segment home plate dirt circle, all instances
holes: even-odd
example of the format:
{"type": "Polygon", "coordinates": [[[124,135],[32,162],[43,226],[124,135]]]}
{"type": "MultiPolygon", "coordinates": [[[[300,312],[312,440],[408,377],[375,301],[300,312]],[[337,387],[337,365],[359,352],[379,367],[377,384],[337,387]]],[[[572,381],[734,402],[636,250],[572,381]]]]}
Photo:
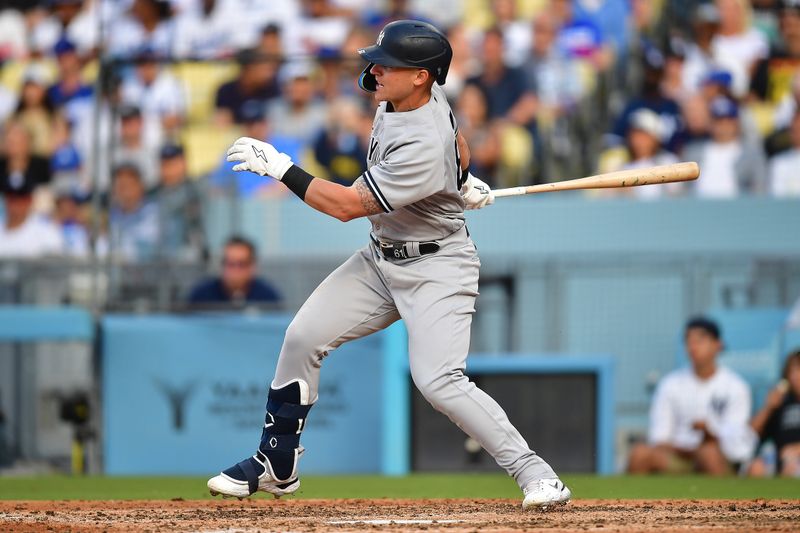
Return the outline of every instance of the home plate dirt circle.
{"type": "Polygon", "coordinates": [[[796,532],[800,523],[800,500],[576,500],[565,506],[549,511],[522,511],[519,500],[278,500],[257,498],[240,501],[231,500],[123,501],[0,501],[0,531],[29,532],[67,531],[80,532],[124,532],[169,531],[213,533],[302,532],[388,531],[392,532],[439,531],[450,533],[483,532],[576,532],[591,531],[614,532],[653,531],[660,533],[751,531],[796,532]]]}

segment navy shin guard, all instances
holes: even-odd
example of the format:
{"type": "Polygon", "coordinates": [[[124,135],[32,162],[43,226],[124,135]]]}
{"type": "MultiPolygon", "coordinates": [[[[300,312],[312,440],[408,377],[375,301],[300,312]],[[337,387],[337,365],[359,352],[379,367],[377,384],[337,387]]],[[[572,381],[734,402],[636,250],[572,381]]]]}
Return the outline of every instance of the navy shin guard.
{"type": "Polygon", "coordinates": [[[270,388],[266,410],[265,422],[258,450],[255,455],[244,460],[223,472],[227,476],[240,481],[247,481],[250,494],[258,491],[259,479],[267,469],[272,479],[278,482],[291,482],[296,479],[297,461],[302,451],[299,440],[307,416],[312,406],[309,402],[308,386],[303,380],[295,380],[279,388],[270,388]]]}
{"type": "Polygon", "coordinates": [[[307,385],[304,381],[296,380],[278,389],[270,388],[267,405],[267,412],[259,449],[266,457],[276,480],[287,480],[293,477],[296,469],[296,463],[301,449],[299,444],[300,436],[308,414],[312,406],[309,402],[307,385]]]}

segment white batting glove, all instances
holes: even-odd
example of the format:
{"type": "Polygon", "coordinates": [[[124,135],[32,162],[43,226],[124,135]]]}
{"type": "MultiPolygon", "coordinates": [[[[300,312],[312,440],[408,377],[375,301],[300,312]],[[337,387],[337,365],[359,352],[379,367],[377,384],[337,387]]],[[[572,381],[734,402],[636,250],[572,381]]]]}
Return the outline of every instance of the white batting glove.
{"type": "Polygon", "coordinates": [[[285,173],[293,164],[291,158],[286,154],[277,151],[271,144],[247,137],[241,137],[234,142],[227,152],[227,162],[240,162],[233,167],[233,171],[250,171],[263,176],[270,176],[278,180],[282,179],[285,173]]]}
{"type": "Polygon", "coordinates": [[[466,204],[466,209],[480,209],[495,202],[494,194],[489,186],[484,182],[470,173],[461,190],[461,195],[466,204]]]}

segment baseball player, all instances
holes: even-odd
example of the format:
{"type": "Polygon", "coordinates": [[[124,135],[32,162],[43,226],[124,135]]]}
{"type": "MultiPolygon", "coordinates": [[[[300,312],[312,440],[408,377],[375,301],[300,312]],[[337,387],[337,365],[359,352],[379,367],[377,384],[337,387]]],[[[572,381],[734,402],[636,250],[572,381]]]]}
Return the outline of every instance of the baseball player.
{"type": "Polygon", "coordinates": [[[299,438],[310,410],[317,399],[320,367],[329,352],[345,342],[374,333],[402,318],[407,326],[410,373],[416,386],[430,403],[481,444],[516,481],[524,492],[523,508],[565,504],[572,495],[550,466],[530,448],[500,406],[464,375],[481,262],[465,225],[464,210],[484,207],[494,201],[489,186],[466,172],[468,154],[462,141],[460,150],[457,124],[442,90],[453,52],[445,36],[431,24],[408,20],[389,23],[379,34],[376,45],[358,51],[370,63],[361,74],[358,85],[379,100],[368,151],[368,170],[349,187],[312,177],[268,143],[240,137],[228,151],[228,161],[236,161],[235,171],[249,171],[278,179],[311,207],[343,221],[367,216],[371,223],[370,241],[323,281],[302,306],[287,330],[268,397],[262,437],[256,453],[207,481],[211,493],[243,498],[260,490],[279,496],[298,490],[298,459],[304,451],[299,438]]]}

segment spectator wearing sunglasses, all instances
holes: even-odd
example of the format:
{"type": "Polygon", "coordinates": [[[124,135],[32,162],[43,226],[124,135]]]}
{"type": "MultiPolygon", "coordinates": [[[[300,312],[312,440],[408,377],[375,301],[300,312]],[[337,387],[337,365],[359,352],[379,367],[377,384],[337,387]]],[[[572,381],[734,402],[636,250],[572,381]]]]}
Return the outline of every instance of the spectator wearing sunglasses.
{"type": "Polygon", "coordinates": [[[189,297],[189,304],[232,304],[259,303],[278,304],[281,300],[280,294],[268,283],[257,276],[257,268],[258,262],[256,249],[252,242],[239,236],[233,236],[226,242],[221,263],[221,275],[202,281],[191,290],[189,297]]]}

